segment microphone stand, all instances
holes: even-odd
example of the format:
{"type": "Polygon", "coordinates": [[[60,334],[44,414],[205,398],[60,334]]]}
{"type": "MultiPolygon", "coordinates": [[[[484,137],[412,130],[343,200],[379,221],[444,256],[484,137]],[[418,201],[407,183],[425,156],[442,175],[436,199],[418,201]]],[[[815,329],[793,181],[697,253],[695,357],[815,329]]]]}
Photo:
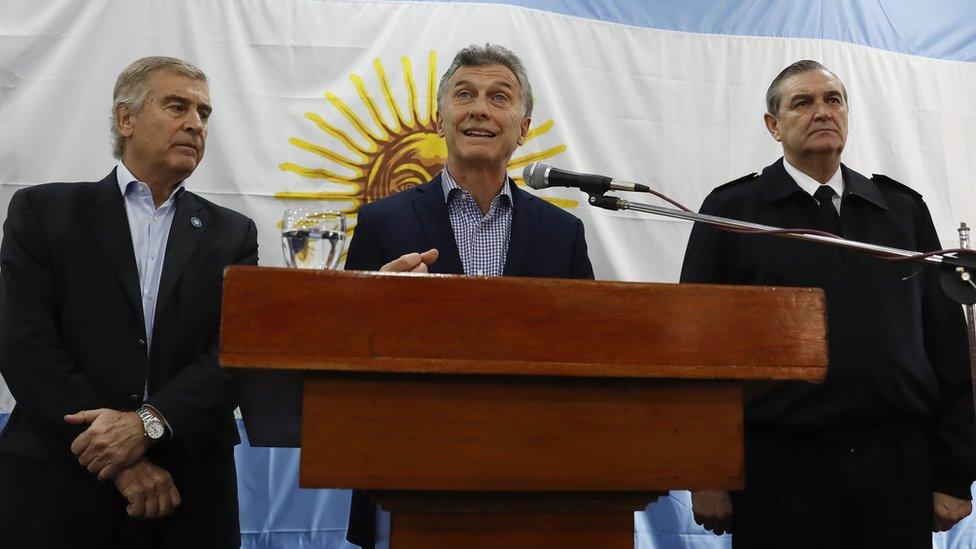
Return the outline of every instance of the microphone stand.
{"type": "MultiPolygon", "coordinates": [[[[967,332],[968,336],[974,398],[974,406],[976,406],[976,307],[971,304],[965,304],[963,307],[967,324],[967,332]]],[[[960,241],[960,248],[971,249],[970,233],[970,229],[966,223],[961,223],[958,229],[960,241]]]]}
{"type": "Polygon", "coordinates": [[[951,299],[961,304],[972,305],[976,302],[976,255],[922,254],[918,252],[846,239],[840,237],[796,232],[791,232],[787,229],[710,215],[630,201],[613,196],[605,196],[597,192],[588,191],[590,205],[611,210],[633,210],[668,217],[705,223],[727,229],[749,233],[767,234],[856,250],[872,254],[901,258],[935,264],[941,267],[940,281],[943,289],[951,299]]]}

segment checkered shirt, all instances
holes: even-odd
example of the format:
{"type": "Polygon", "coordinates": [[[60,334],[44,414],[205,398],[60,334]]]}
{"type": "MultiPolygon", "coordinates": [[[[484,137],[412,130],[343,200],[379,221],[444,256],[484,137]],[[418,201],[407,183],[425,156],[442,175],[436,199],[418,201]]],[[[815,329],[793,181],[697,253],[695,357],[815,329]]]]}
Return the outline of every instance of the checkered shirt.
{"type": "Polygon", "coordinates": [[[512,196],[507,180],[500,193],[493,198],[487,214],[483,216],[472,195],[457,184],[445,168],[442,172],[442,186],[464,273],[470,275],[499,276],[503,274],[510,238],[512,218],[512,196]]]}

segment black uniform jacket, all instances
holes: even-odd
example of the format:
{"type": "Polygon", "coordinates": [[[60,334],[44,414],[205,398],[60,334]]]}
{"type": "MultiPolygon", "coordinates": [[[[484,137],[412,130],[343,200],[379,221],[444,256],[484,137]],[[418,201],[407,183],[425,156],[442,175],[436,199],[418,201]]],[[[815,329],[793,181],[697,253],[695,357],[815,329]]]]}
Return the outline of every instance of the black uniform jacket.
{"type": "MultiPolygon", "coordinates": [[[[915,423],[924,426],[930,436],[935,472],[935,490],[970,499],[970,485],[976,477],[976,432],[964,318],[960,306],[948,299],[939,286],[938,268],[915,262],[891,262],[856,252],[779,237],[736,234],[697,223],[690,237],[681,274],[682,282],[823,288],[827,302],[829,368],[823,384],[787,383],[746,407],[746,425],[779,427],[841,434],[915,423]]],[[[918,193],[882,175],[869,179],[841,165],[845,185],[840,215],[843,238],[924,252],[941,248],[927,207],[918,193]]],[[[761,172],[717,188],[705,199],[700,212],[780,227],[819,229],[817,202],[787,174],[781,159],[761,172]]]]}

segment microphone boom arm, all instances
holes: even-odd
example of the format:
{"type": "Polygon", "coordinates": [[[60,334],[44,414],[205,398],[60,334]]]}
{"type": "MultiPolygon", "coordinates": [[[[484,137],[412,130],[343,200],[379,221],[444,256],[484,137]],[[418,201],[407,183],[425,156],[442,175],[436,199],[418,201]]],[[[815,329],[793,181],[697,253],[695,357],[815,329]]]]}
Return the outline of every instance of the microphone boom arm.
{"type": "Polygon", "coordinates": [[[856,250],[872,254],[925,262],[940,265],[943,269],[941,280],[943,288],[952,299],[958,302],[971,304],[976,302],[976,278],[973,274],[976,270],[976,260],[971,256],[948,255],[944,253],[924,254],[918,252],[846,239],[840,237],[791,231],[786,229],[728,218],[635,202],[612,196],[591,196],[589,200],[590,205],[612,210],[630,210],[713,225],[737,231],[767,234],[856,250]]]}
{"type": "MultiPolygon", "coordinates": [[[[773,235],[804,240],[875,253],[898,256],[909,258],[919,255],[917,252],[845,239],[840,237],[830,237],[817,234],[795,233],[789,232],[781,228],[712,215],[693,212],[687,212],[676,209],[629,201],[608,195],[608,199],[615,200],[614,209],[623,210],[632,210],[669,217],[705,223],[726,228],[739,229],[750,231],[773,231],[773,235]]],[[[940,255],[923,257],[925,261],[942,264],[944,260],[940,255]]],[[[593,200],[589,200],[594,206],[605,207],[593,200]]]]}

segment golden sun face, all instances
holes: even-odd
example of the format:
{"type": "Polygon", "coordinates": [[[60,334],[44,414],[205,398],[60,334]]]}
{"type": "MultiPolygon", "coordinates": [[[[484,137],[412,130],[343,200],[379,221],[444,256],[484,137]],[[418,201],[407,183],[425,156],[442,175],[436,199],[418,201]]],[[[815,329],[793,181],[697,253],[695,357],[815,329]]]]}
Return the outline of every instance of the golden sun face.
{"type": "MultiPolygon", "coordinates": [[[[350,77],[363,107],[370,113],[371,125],[367,123],[333,92],[326,92],[325,97],[353,131],[342,129],[316,113],[306,113],[305,117],[330,138],[331,145],[316,144],[293,136],[288,143],[314,155],[315,164],[306,165],[290,162],[281,163],[279,168],[306,178],[325,181],[322,191],[282,191],[275,194],[276,198],[291,200],[310,200],[345,203],[344,213],[351,217],[363,205],[428,181],[442,169],[447,159],[446,144],[435,130],[437,72],[435,51],[428,54],[425,84],[428,90],[421,106],[419,101],[410,58],[401,57],[406,93],[406,109],[401,109],[387,78],[385,69],[378,58],[373,64],[387,113],[383,113],[368,91],[362,78],[354,73],[350,77]]],[[[533,153],[511,158],[508,170],[519,170],[529,163],[553,157],[565,151],[567,146],[561,144],[533,153]]],[[[553,120],[547,120],[527,132],[526,143],[549,132],[553,126],[553,120]]],[[[578,208],[578,201],[543,197],[548,201],[564,208],[578,208]]],[[[512,178],[520,185],[524,185],[520,173],[512,178]]]]}

